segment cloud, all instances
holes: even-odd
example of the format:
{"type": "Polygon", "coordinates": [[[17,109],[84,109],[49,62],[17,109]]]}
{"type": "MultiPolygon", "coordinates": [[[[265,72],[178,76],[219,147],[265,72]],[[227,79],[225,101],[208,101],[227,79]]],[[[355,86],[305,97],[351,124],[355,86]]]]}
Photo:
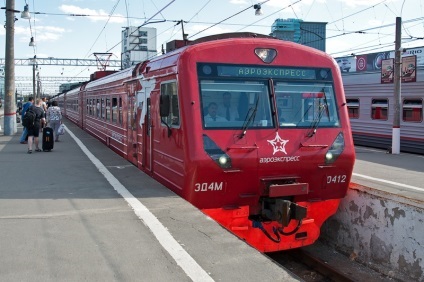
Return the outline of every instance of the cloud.
{"type": "Polygon", "coordinates": [[[249,3],[245,0],[230,0],[230,4],[241,5],[247,4],[249,3]]]}
{"type": "Polygon", "coordinates": [[[341,2],[345,4],[349,7],[366,6],[371,6],[377,4],[381,2],[381,0],[340,0],[341,2]]]}
{"type": "MultiPolygon", "coordinates": [[[[66,29],[58,27],[52,26],[43,26],[39,25],[41,26],[37,26],[36,31],[33,35],[35,38],[36,43],[41,42],[52,42],[60,40],[65,33],[68,32],[66,29]]],[[[15,27],[15,35],[21,35],[19,39],[18,38],[19,42],[29,42],[31,35],[31,33],[28,27],[25,28],[21,27],[15,27]]]]}
{"type": "Polygon", "coordinates": [[[102,9],[98,10],[95,10],[87,8],[82,8],[77,6],[71,5],[61,5],[58,9],[65,13],[74,15],[78,17],[82,17],[87,18],[94,22],[102,21],[106,21],[109,19],[109,23],[125,23],[127,19],[123,16],[119,14],[115,14],[111,17],[109,18],[109,14],[103,10],[102,9]]]}
{"type": "Polygon", "coordinates": [[[293,2],[289,0],[269,0],[271,1],[265,3],[262,7],[263,12],[269,14],[275,12],[272,8],[271,10],[273,11],[267,11],[266,6],[271,7],[279,10],[285,8],[282,12],[292,12],[293,10],[297,13],[301,11],[301,5],[303,5],[303,2],[300,2],[293,4],[293,2]],[[266,5],[265,7],[263,6],[266,5]]]}
{"type": "MultiPolygon", "coordinates": [[[[195,36],[197,38],[203,37],[205,36],[219,34],[233,32],[234,30],[226,28],[223,28],[219,26],[215,26],[213,27],[208,29],[195,36]]],[[[194,25],[187,31],[189,32],[189,36],[203,30],[210,26],[202,25],[194,25]]]]}

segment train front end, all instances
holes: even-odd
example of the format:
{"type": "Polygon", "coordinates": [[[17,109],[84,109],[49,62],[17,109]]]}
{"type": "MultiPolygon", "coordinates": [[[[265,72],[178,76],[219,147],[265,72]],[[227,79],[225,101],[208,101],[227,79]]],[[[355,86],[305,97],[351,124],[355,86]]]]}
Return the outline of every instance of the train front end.
{"type": "Polygon", "coordinates": [[[188,152],[190,161],[187,171],[190,176],[186,198],[205,213],[261,252],[270,252],[295,248],[312,244],[318,239],[323,222],[336,212],[340,201],[346,194],[352,173],[355,156],[340,74],[334,61],[323,53],[294,44],[265,39],[237,40],[230,44],[213,44],[198,50],[189,57],[195,64],[198,85],[192,91],[199,94],[198,101],[193,99],[191,106],[200,117],[188,121],[188,127],[201,128],[201,134],[189,139],[188,144],[193,149],[188,152]],[[208,62],[205,58],[207,51],[215,59],[208,62]]]}

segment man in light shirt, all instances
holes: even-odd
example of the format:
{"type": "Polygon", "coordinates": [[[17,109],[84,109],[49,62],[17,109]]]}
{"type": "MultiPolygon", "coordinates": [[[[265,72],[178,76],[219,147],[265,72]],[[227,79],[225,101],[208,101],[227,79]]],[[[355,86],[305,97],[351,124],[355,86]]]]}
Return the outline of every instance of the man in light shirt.
{"type": "Polygon", "coordinates": [[[226,122],[227,120],[227,119],[218,115],[217,114],[218,107],[216,103],[215,102],[211,102],[208,106],[208,113],[205,117],[204,119],[206,123],[219,122],[226,122]]]}

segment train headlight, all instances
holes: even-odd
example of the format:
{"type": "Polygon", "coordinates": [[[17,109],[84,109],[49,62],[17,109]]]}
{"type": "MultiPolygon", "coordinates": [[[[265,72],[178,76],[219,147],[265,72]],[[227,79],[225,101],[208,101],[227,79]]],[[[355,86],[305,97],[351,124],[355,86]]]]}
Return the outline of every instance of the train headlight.
{"type": "Polygon", "coordinates": [[[203,143],[205,151],[212,159],[216,163],[222,168],[231,168],[231,159],[222,149],[217,146],[215,142],[206,135],[203,135],[203,143]]]}
{"type": "Polygon", "coordinates": [[[342,152],[343,152],[345,144],[344,140],[344,136],[342,132],[340,132],[327,152],[325,156],[325,163],[328,164],[335,162],[342,152]]]}
{"type": "Polygon", "coordinates": [[[256,48],[254,51],[258,58],[259,58],[265,63],[271,63],[277,55],[277,51],[275,49],[267,48],[256,48]]]}
{"type": "Polygon", "coordinates": [[[228,161],[228,160],[227,156],[223,155],[221,155],[218,160],[219,164],[222,166],[226,166],[226,165],[228,161]]]}

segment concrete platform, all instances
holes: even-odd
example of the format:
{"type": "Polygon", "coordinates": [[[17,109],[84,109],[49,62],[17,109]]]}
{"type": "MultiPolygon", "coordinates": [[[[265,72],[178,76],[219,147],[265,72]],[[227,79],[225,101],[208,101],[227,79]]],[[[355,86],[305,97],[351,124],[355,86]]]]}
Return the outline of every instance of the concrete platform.
{"type": "Polygon", "coordinates": [[[212,281],[299,281],[299,279],[231,234],[191,205],[146,175],[74,125],[65,122],[69,130],[55,146],[53,152],[35,152],[27,155],[27,145],[19,144],[20,126],[17,134],[13,136],[0,136],[0,272],[3,281],[212,281]]]}
{"type": "Polygon", "coordinates": [[[337,214],[328,220],[323,226],[321,237],[328,245],[340,251],[352,259],[400,281],[424,281],[424,160],[424,156],[402,153],[398,155],[386,154],[386,151],[360,147],[356,147],[356,161],[352,180],[349,191],[339,207],[337,214]]]}

